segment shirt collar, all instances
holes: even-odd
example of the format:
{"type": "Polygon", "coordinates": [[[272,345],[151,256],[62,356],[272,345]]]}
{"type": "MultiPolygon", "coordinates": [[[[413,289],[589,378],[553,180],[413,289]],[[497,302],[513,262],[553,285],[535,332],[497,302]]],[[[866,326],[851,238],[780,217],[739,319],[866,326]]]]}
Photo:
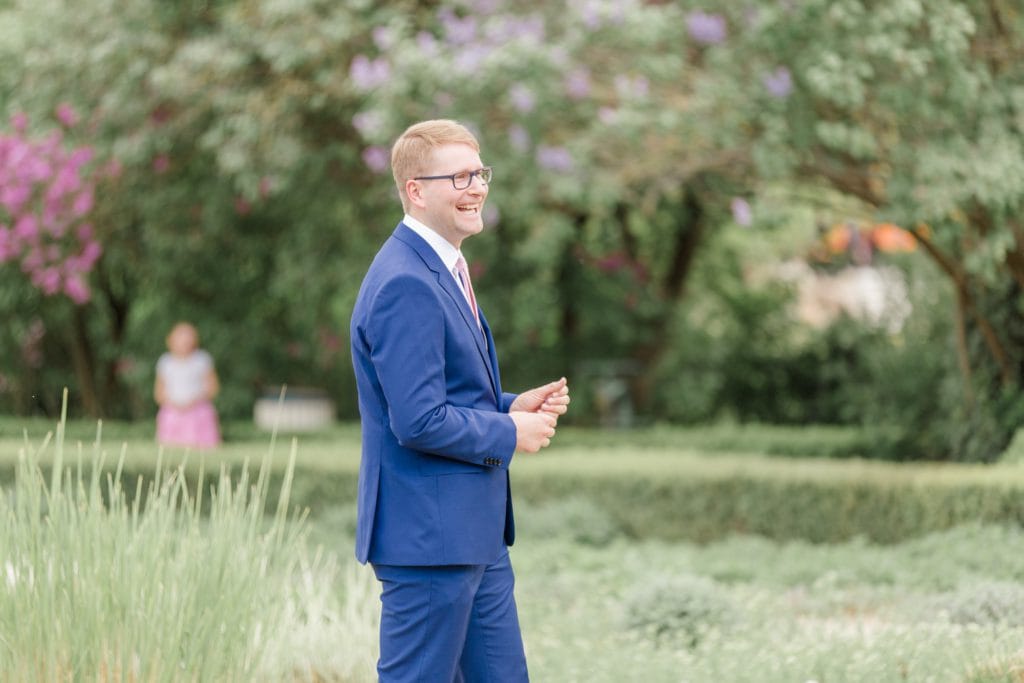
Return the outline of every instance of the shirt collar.
{"type": "Polygon", "coordinates": [[[407,214],[403,218],[402,222],[426,241],[441,259],[450,273],[454,271],[457,260],[462,256],[461,252],[443,237],[420,221],[407,214]]]}

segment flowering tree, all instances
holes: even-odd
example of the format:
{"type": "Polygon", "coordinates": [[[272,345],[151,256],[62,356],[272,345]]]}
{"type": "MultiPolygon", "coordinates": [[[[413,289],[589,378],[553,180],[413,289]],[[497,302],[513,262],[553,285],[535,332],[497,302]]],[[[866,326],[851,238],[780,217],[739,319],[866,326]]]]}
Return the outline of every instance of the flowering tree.
{"type": "MultiPolygon", "coordinates": [[[[86,166],[93,156],[93,150],[88,146],[66,150],[60,130],[37,142],[27,138],[27,117],[19,116],[12,122],[13,134],[0,136],[0,264],[10,261],[17,262],[33,284],[47,295],[63,294],[79,305],[88,301],[90,294],[87,277],[102,252],[88,218],[94,203],[94,188],[88,177],[86,166]]],[[[71,106],[63,105],[57,112],[63,124],[73,126],[77,118],[71,106]]]]}

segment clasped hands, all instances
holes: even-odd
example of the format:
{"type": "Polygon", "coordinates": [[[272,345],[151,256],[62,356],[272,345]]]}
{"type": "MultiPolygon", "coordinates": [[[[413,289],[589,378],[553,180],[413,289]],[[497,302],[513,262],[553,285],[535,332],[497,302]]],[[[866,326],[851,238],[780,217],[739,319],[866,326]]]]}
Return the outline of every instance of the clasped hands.
{"type": "Polygon", "coordinates": [[[515,424],[516,430],[516,450],[533,454],[550,445],[550,440],[554,436],[558,418],[567,412],[570,397],[566,378],[562,377],[558,380],[519,394],[510,407],[509,414],[515,424]]]}

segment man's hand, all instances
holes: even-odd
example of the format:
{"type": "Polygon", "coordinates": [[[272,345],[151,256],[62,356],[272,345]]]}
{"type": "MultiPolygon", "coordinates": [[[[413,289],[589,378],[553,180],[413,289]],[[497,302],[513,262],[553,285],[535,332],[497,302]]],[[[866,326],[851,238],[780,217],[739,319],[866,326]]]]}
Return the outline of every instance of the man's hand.
{"type": "Polygon", "coordinates": [[[511,405],[510,411],[539,412],[547,413],[557,418],[566,413],[570,400],[566,377],[558,380],[524,392],[518,395],[511,405]]]}
{"type": "Polygon", "coordinates": [[[554,436],[557,420],[555,416],[546,412],[531,412],[515,411],[509,413],[516,427],[516,450],[528,453],[536,453],[541,449],[550,445],[550,439],[554,436]]]}

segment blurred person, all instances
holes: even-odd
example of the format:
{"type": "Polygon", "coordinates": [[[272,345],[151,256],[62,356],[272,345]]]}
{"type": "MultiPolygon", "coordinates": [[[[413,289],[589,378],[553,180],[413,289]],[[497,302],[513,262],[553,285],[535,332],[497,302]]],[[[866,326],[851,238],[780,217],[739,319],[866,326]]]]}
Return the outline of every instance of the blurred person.
{"type": "Polygon", "coordinates": [[[196,448],[211,448],[221,444],[218,416],[212,402],[219,390],[219,382],[211,355],[199,347],[199,338],[196,328],[188,322],[178,322],[166,337],[167,352],[161,355],[157,362],[154,396],[159,407],[157,415],[157,439],[160,444],[196,448]]]}
{"type": "Polygon", "coordinates": [[[517,395],[503,392],[491,329],[476,301],[461,247],[464,240],[483,231],[482,215],[492,173],[481,161],[479,142],[464,126],[446,119],[412,125],[395,141],[390,158],[405,216],[377,254],[362,283],[351,319],[351,340],[361,419],[362,453],[359,477],[356,558],[370,563],[382,585],[379,674],[381,682],[519,682],[529,680],[513,591],[514,578],[507,547],[515,541],[509,471],[515,452],[534,453],[549,445],[559,417],[567,411],[570,391],[564,378],[517,395]]]}

